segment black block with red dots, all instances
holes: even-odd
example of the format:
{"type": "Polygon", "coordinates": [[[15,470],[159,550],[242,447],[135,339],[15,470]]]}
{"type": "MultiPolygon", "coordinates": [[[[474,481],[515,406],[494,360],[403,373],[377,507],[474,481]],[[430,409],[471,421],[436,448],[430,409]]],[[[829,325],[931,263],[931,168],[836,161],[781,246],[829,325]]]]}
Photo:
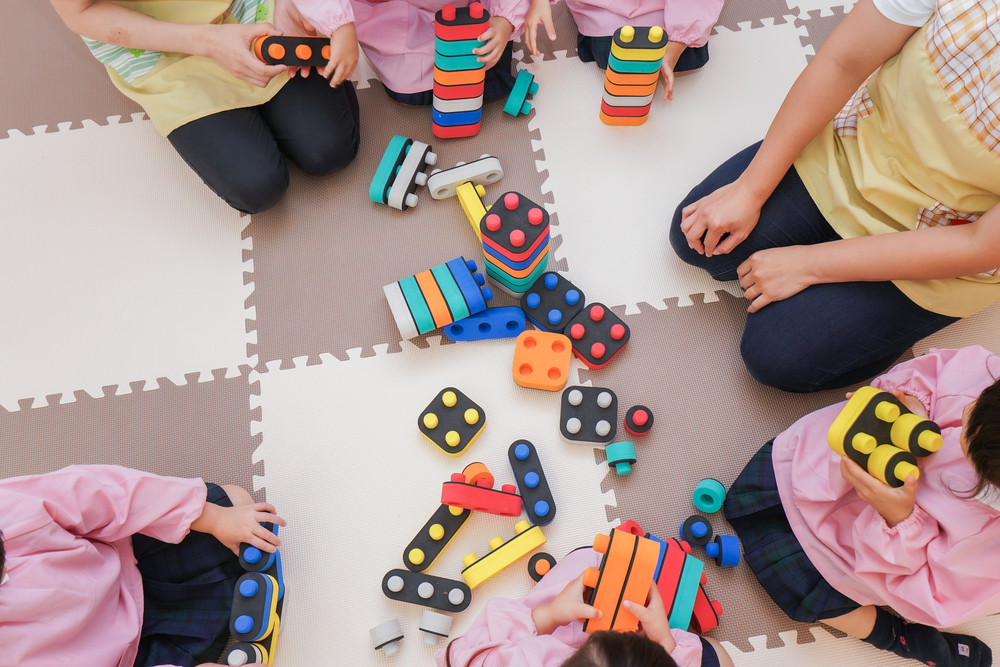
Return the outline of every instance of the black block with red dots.
{"type": "Polygon", "coordinates": [[[647,407],[641,405],[637,405],[630,408],[627,412],[624,421],[624,427],[627,432],[632,435],[638,437],[645,435],[649,432],[653,425],[654,420],[652,411],[647,407]]]}
{"type": "Polygon", "coordinates": [[[494,205],[480,223],[480,230],[483,238],[493,241],[508,255],[523,253],[549,231],[549,216],[546,210],[517,192],[507,192],[498,201],[502,206],[494,205]]]}
{"type": "Polygon", "coordinates": [[[599,369],[607,365],[630,341],[630,328],[614,313],[603,304],[595,303],[587,306],[568,323],[565,332],[571,340],[574,354],[590,368],[599,369]]]}

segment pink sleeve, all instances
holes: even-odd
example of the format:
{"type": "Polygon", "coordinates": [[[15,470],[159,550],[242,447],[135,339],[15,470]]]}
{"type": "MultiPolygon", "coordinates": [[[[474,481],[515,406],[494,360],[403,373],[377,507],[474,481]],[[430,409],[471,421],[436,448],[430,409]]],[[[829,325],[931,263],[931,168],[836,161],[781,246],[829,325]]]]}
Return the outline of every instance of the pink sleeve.
{"type": "Polygon", "coordinates": [[[48,474],[5,480],[5,487],[24,495],[39,498],[53,522],[72,534],[89,539],[110,543],[141,533],[168,543],[179,543],[188,532],[191,523],[201,516],[206,499],[207,489],[202,479],[185,479],[159,476],[117,466],[71,466],[48,474]]]}
{"type": "MultiPolygon", "coordinates": [[[[890,529],[882,516],[871,507],[866,508],[854,523],[853,529],[857,560],[854,571],[858,574],[872,573],[897,576],[924,578],[925,584],[916,588],[929,591],[935,590],[932,573],[927,567],[929,558],[928,545],[941,535],[941,528],[936,519],[927,514],[919,505],[915,505],[912,514],[905,520],[890,529]]],[[[907,587],[913,589],[915,581],[909,581],[907,587]]]]}
{"type": "Polygon", "coordinates": [[[561,664],[575,652],[576,648],[568,646],[551,635],[537,635],[530,608],[520,601],[500,598],[494,598],[487,603],[480,615],[465,634],[457,638],[434,656],[438,667],[444,667],[448,664],[454,667],[555,667],[561,664]]]}
{"type": "Polygon", "coordinates": [[[689,47],[702,47],[707,41],[712,29],[715,25],[721,12],[724,0],[666,0],[664,6],[664,27],[670,41],[682,43],[689,47]]]}
{"type": "Polygon", "coordinates": [[[920,400],[928,412],[929,418],[944,426],[939,420],[938,399],[944,396],[973,394],[977,396],[985,387],[992,383],[992,375],[999,370],[996,356],[980,346],[971,346],[955,350],[944,350],[932,349],[926,354],[899,364],[872,382],[872,386],[884,390],[898,389],[920,400]]]}
{"type": "Polygon", "coordinates": [[[530,4],[530,0],[485,0],[483,4],[490,13],[491,16],[497,16],[507,19],[514,27],[509,39],[514,39],[518,37],[523,30],[523,26],[530,4]]]}
{"type": "Polygon", "coordinates": [[[301,13],[313,26],[319,34],[330,36],[336,30],[346,24],[354,22],[354,12],[349,0],[292,0],[301,13]]]}
{"type": "Polygon", "coordinates": [[[674,650],[669,654],[676,663],[678,667],[701,667],[703,648],[700,638],[695,634],[681,630],[675,629],[671,629],[671,634],[676,643],[674,650]]]}

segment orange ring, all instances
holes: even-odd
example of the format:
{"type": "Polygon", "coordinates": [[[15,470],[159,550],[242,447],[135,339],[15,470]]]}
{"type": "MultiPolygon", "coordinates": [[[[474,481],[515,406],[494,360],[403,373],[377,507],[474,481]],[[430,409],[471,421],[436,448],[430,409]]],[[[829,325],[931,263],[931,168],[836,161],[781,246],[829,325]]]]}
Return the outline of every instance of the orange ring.
{"type": "Polygon", "coordinates": [[[625,96],[633,96],[644,97],[654,93],[658,84],[654,81],[652,84],[644,85],[625,85],[612,83],[611,81],[606,81],[605,86],[605,90],[612,95],[625,96]]]}
{"type": "Polygon", "coordinates": [[[619,73],[609,68],[606,72],[606,81],[620,85],[648,85],[652,83],[657,83],[659,72],[643,74],[631,73],[619,73]]]}
{"type": "Polygon", "coordinates": [[[479,479],[485,479],[489,481],[490,488],[492,488],[495,482],[493,475],[483,463],[479,462],[475,462],[466,466],[462,473],[465,475],[467,485],[468,484],[476,485],[479,479]]]}

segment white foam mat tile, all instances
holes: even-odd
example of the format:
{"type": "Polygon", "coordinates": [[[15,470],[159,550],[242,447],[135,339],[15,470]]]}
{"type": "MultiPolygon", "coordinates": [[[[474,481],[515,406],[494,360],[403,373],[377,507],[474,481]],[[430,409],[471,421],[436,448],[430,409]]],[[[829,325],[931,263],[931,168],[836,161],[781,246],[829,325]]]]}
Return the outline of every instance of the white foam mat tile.
{"type": "MultiPolygon", "coordinates": [[[[730,156],[762,138],[789,88],[805,65],[810,48],[799,43],[807,31],[788,22],[777,26],[768,18],[764,28],[733,32],[721,27],[711,39],[711,60],[702,71],[676,79],[673,102],[662,102],[662,81],[646,123],[638,127],[610,127],[598,120],[605,73],[593,65],[561,54],[554,60],[531,64],[540,88],[534,106],[536,112],[529,127],[540,131],[537,147],[544,150],[544,161],[538,161],[539,170],[548,169],[549,177],[542,191],[551,191],[555,202],[548,209],[557,213],[562,244],[555,252],[568,260],[569,279],[600,276],[601,291],[592,297],[610,305],[627,304],[626,313],[639,313],[636,303],[645,302],[663,310],[665,298],[679,297],[681,305],[690,305],[690,294],[704,293],[707,300],[717,300],[713,291],[722,287],[740,295],[737,282],[722,284],[677,259],[667,239],[674,208],[693,187],[730,156]]],[[[588,281],[578,283],[586,290],[588,281]]]]}
{"type": "Polygon", "coordinates": [[[1000,301],[971,316],[963,319],[920,341],[912,347],[914,355],[926,354],[930,348],[943,349],[955,349],[972,345],[981,345],[985,348],[1000,355],[1000,301]]]}
{"type": "Polygon", "coordinates": [[[244,271],[252,272],[252,263],[242,259],[251,242],[240,237],[247,222],[206,187],[147,120],[119,124],[114,116],[105,127],[86,120],[83,128],[44,133],[44,126],[27,136],[15,131],[0,143],[0,207],[0,283],[5,286],[0,321],[0,406],[17,411],[18,399],[35,397],[34,407],[46,405],[45,396],[62,392],[62,402],[73,402],[75,389],[101,398],[103,386],[119,384],[119,393],[129,393],[129,382],[146,379],[145,389],[156,388],[159,376],[185,385],[185,374],[200,371],[202,381],[212,380],[211,369],[227,368],[231,377],[241,364],[256,363],[247,357],[247,344],[256,338],[247,333],[245,300],[254,287],[244,284],[244,271]]]}
{"type": "MultiPolygon", "coordinates": [[[[560,558],[576,547],[591,544],[596,533],[610,530],[605,507],[615,503],[613,490],[602,495],[599,485],[607,466],[596,465],[594,448],[563,443],[557,432],[560,394],[516,387],[511,378],[513,340],[438,345],[438,339],[430,339],[431,348],[421,350],[404,340],[401,353],[387,354],[385,345],[375,347],[376,356],[360,358],[360,349],[350,351],[351,359],[344,362],[322,353],[322,364],[306,366],[306,357],[295,359],[296,368],[280,371],[280,361],[268,362],[268,373],[251,373],[251,381],[260,380],[260,395],[252,399],[261,409],[262,448],[254,457],[265,461],[265,475],[255,480],[289,524],[281,533],[284,570],[288,593],[275,665],[329,664],[331,656],[344,665],[430,665],[435,648],[424,647],[418,626],[423,607],[388,600],[381,592],[381,579],[388,570],[403,567],[402,552],[440,503],[441,484],[475,460],[487,464],[497,484],[515,483],[506,454],[511,443],[521,437],[535,443],[558,508],[554,521],[541,529],[549,541],[540,549],[560,558]],[[417,416],[445,386],[456,386],[484,409],[488,419],[484,431],[463,455],[452,459],[439,450],[417,431],[417,416]],[[390,659],[373,650],[367,630],[389,619],[399,618],[406,636],[401,653],[390,659]]],[[[427,573],[461,580],[462,558],[471,551],[483,557],[493,536],[511,539],[517,519],[475,513],[427,573]]],[[[474,591],[471,608],[455,616],[451,638],[465,631],[491,596],[520,597],[532,586],[525,557],[474,591]]],[[[577,378],[575,361],[570,377],[577,378]]]]}

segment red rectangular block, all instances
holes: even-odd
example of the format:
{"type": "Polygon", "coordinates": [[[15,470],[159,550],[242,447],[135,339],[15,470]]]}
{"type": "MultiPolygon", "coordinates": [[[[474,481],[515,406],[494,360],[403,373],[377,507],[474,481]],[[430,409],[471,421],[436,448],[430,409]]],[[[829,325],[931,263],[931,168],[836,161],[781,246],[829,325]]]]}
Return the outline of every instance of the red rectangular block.
{"type": "Polygon", "coordinates": [[[441,499],[442,504],[448,505],[474,511],[480,511],[501,516],[519,516],[522,509],[522,498],[515,493],[516,489],[514,485],[503,485],[500,490],[492,489],[488,479],[480,479],[475,485],[466,483],[463,473],[456,473],[451,476],[451,480],[443,484],[441,499]]]}

